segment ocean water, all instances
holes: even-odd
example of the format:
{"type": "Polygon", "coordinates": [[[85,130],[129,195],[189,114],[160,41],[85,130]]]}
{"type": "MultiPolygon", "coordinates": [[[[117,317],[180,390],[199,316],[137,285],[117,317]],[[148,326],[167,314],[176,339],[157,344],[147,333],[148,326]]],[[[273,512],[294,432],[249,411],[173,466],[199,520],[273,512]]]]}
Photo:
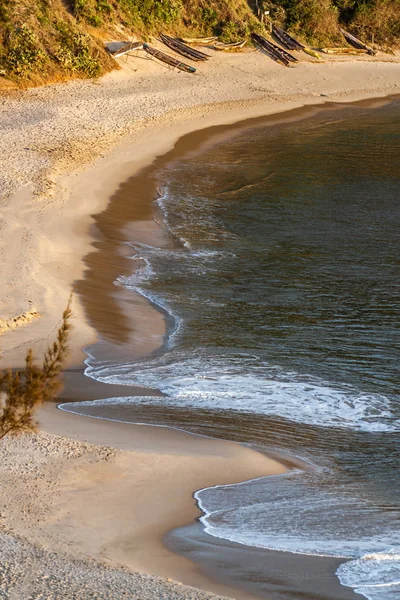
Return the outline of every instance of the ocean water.
{"type": "Polygon", "coordinates": [[[196,498],[204,514],[201,521],[208,534],[250,546],[300,553],[347,558],[337,572],[340,582],[371,600],[393,600],[400,597],[400,403],[399,352],[400,261],[400,101],[378,108],[347,107],[326,109],[295,122],[274,125],[270,123],[245,130],[205,151],[168,164],[157,176],[163,187],[154,209],[162,215],[169,242],[165,249],[132,244],[132,257],[139,266],[133,274],[116,282],[146,297],[166,315],[168,333],[165,346],[151,356],[138,361],[96,358],[96,347],[89,348],[86,375],[103,382],[145,386],[160,390],[164,396],[112,398],[85,405],[69,404],[64,408],[101,417],[106,406],[108,417],[179,427],[190,431],[237,440],[266,451],[281,450],[310,464],[310,470],[294,469],[286,475],[197,491],[196,498]]]}

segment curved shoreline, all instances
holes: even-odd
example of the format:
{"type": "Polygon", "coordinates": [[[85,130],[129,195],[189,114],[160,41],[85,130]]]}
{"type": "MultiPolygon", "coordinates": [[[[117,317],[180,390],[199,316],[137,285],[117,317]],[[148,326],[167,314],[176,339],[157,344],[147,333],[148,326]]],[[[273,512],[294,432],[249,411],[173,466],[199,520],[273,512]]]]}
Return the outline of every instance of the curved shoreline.
{"type": "MultiPolygon", "coordinates": [[[[58,509],[62,514],[68,506],[68,520],[61,519],[49,525],[39,541],[46,544],[53,543],[60,536],[70,549],[114,566],[121,565],[135,572],[161,576],[220,595],[235,597],[235,591],[227,582],[221,583],[208,578],[193,562],[170,551],[161,541],[170,530],[197,520],[201,513],[193,497],[192,490],[223,483],[233,483],[248,479],[283,473],[288,469],[276,461],[234,442],[212,439],[172,429],[112,422],[60,411],[53,405],[42,408],[40,415],[41,430],[48,434],[70,438],[101,447],[105,446],[118,449],[115,457],[109,465],[84,466],[73,479],[71,491],[58,498],[58,509]],[[93,497],[97,498],[95,503],[89,501],[93,497]],[[91,536],[96,531],[95,541],[91,536]]],[[[252,594],[244,594],[242,598],[253,599],[252,594]]]]}
{"type": "MultiPolygon", "coordinates": [[[[84,242],[79,245],[80,258],[91,242],[97,251],[90,255],[93,262],[91,267],[95,270],[100,266],[95,255],[102,246],[113,260],[102,261],[103,276],[93,285],[83,283],[78,289],[93,295],[93,289],[97,289],[95,295],[109,294],[109,307],[86,307],[86,312],[92,313],[88,320],[83,316],[83,311],[78,308],[79,320],[78,327],[85,322],[84,336],[75,339],[76,351],[74,362],[79,365],[82,354],[79,349],[88,338],[88,333],[97,338],[99,330],[108,341],[101,342],[104,356],[111,350],[124,353],[128,349],[130,356],[144,356],[160,349],[165,338],[164,322],[159,312],[149,308],[147,301],[135,300],[121,288],[116,289],[113,283],[116,269],[122,267],[122,273],[129,272],[133,263],[126,250],[132,234],[136,234],[143,244],[147,234],[161,245],[163,241],[158,224],[153,221],[149,207],[154,197],[155,184],[146,201],[148,205],[133,206],[133,210],[136,214],[136,224],[126,227],[126,213],[121,215],[121,232],[108,203],[112,191],[114,200],[120,199],[119,193],[129,175],[134,169],[131,157],[132,150],[142,154],[141,160],[137,161],[137,170],[148,169],[155,174],[157,159],[154,159],[154,148],[149,152],[148,147],[143,153],[143,142],[136,137],[136,141],[129,140],[115,150],[108,157],[78,176],[78,181],[74,181],[74,176],[63,177],[59,182],[59,186],[66,186],[70,194],[68,220],[74,224],[74,236],[84,238],[84,242]],[[80,214],[84,214],[84,222],[77,227],[73,206],[80,201],[85,190],[85,206],[80,214]],[[94,207],[102,207],[108,204],[107,217],[99,224],[100,214],[94,219],[89,218],[88,211],[92,212],[94,207]],[[114,322],[103,326],[101,321],[108,320],[115,310],[117,317],[117,328],[114,322]],[[143,338],[147,331],[149,322],[153,325],[155,320],[155,326],[150,336],[143,338]],[[136,316],[134,333],[130,325],[133,312],[136,316]],[[107,242],[106,235],[111,236],[111,243],[107,242]],[[91,236],[87,233],[91,222],[91,236]],[[113,191],[120,185],[118,192],[113,191]],[[121,341],[126,341],[123,348],[121,341]],[[146,233],[143,238],[143,227],[146,233]]],[[[264,122],[266,118],[278,123],[287,118],[285,110],[290,103],[284,107],[276,103],[268,106],[260,102],[242,106],[238,101],[238,106],[221,112],[217,108],[208,118],[217,138],[236,131],[246,110],[252,112],[254,119],[264,122]],[[268,118],[264,116],[268,108],[276,113],[268,118]],[[214,124],[222,121],[230,124],[220,126],[214,124]],[[275,114],[283,109],[283,116],[275,114]]],[[[196,116],[180,124],[167,127],[160,132],[158,123],[155,127],[150,127],[149,136],[158,150],[161,159],[168,155],[173,161],[176,148],[170,149],[176,139],[181,140],[183,135],[199,136],[198,145],[204,149],[204,129],[196,130],[198,116],[206,107],[199,108],[196,116]]],[[[313,104],[316,98],[307,98],[312,105],[307,105],[305,99],[293,108],[294,113],[304,111],[323,110],[324,104],[313,104]]],[[[69,430],[64,415],[63,431],[62,435],[69,437],[77,436],[78,427],[74,424],[69,430]]],[[[76,396],[76,384],[66,390],[70,398],[76,396]]],[[[67,278],[63,283],[66,296],[71,280],[67,278]]],[[[192,565],[190,576],[198,576],[197,570],[192,565]]],[[[79,278],[82,267],[72,273],[79,278]]],[[[86,431],[81,431],[81,439],[85,439],[86,431]]],[[[147,539],[147,535],[140,541],[145,544],[147,539]]],[[[97,444],[104,445],[104,441],[97,440],[97,444]]],[[[83,424],[86,420],[81,416],[80,420],[83,424]]],[[[22,342],[22,350],[25,343],[24,338],[22,342]]],[[[169,570],[164,576],[169,577],[169,570]]],[[[184,152],[191,151],[185,147],[184,152]]],[[[185,566],[190,570],[187,561],[185,566]]],[[[142,171],[135,177],[140,177],[142,171]]],[[[38,329],[31,329],[37,333],[38,329]]]]}
{"type": "Polygon", "coordinates": [[[284,110],[250,117],[246,119],[189,131],[176,139],[175,135],[168,143],[173,146],[164,153],[157,153],[146,167],[136,169],[135,173],[120,184],[117,190],[111,197],[105,211],[94,216],[97,239],[93,245],[96,250],[83,258],[86,267],[84,279],[76,283],[76,290],[80,296],[88,321],[100,337],[102,346],[108,342],[129,345],[130,356],[134,358],[143,357],[156,352],[162,352],[168,335],[166,324],[168,311],[137,292],[129,292],[121,286],[115,287],[115,282],[128,275],[135,274],[134,260],[125,249],[140,244],[163,248],[169,244],[161,221],[154,216],[154,202],[160,197],[159,188],[162,183],[157,176],[161,169],[172,163],[205,151],[209,147],[240,134],[246,130],[267,125],[273,126],[309,118],[318,113],[348,107],[352,108],[381,106],[394,100],[395,95],[382,97],[344,102],[330,102],[303,104],[284,110]],[[143,340],[143,315],[153,311],[157,339],[143,340]],[[107,317],[111,312],[115,320],[111,328],[107,322],[107,317]],[[136,331],[140,340],[137,345],[131,335],[136,331]],[[100,294],[102,309],[98,309],[100,294]],[[158,315],[163,317],[161,324],[158,315]]]}
{"type": "MultiPolygon", "coordinates": [[[[126,188],[125,192],[128,197],[132,197],[128,190],[143,190],[143,182],[146,182],[146,196],[150,204],[157,197],[157,184],[163,184],[157,178],[157,174],[164,167],[172,162],[180,160],[186,156],[205,151],[205,148],[229,137],[237,135],[247,129],[268,124],[272,126],[294,120],[310,118],[318,112],[344,108],[342,103],[327,103],[320,105],[306,106],[286,112],[282,114],[250,119],[230,125],[210,128],[205,130],[197,131],[179,139],[172,150],[161,156],[157,156],[153,163],[120,186],[118,197],[119,202],[123,196],[122,188],[126,188]]],[[[393,99],[389,97],[384,99],[351,103],[345,105],[355,107],[380,106],[384,103],[389,102],[393,99]]],[[[337,597],[349,598],[353,597],[352,590],[335,590],[337,597]]],[[[165,336],[164,343],[153,349],[153,352],[161,352],[165,350],[165,336]]],[[[141,242],[151,246],[154,240],[145,238],[141,242]]],[[[341,559],[332,559],[331,563],[336,565],[341,563],[341,559]]],[[[115,227],[116,220],[114,212],[112,222],[115,227]]],[[[135,243],[130,239],[125,239],[124,242],[135,243]]],[[[102,331],[103,335],[107,335],[107,331],[102,331]]],[[[108,210],[112,211],[110,204],[108,210]]],[[[176,530],[171,530],[172,535],[176,530]]],[[[229,584],[229,579],[224,581],[229,584]]],[[[217,485],[223,485],[220,481],[217,485]]],[[[334,587],[334,582],[330,585],[334,587]]],[[[204,487],[213,487],[209,485],[204,487]]]]}

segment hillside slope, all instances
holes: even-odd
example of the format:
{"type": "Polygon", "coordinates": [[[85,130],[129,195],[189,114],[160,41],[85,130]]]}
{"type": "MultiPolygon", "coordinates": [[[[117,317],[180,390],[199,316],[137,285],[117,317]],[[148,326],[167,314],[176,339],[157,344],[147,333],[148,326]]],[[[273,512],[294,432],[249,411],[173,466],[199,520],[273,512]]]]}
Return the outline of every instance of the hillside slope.
{"type": "Polygon", "coordinates": [[[284,26],[305,41],[318,45],[343,41],[338,28],[340,23],[365,39],[387,49],[397,43],[400,38],[400,0],[105,0],[0,0],[0,84],[3,88],[8,86],[35,85],[77,77],[94,77],[115,68],[115,63],[104,50],[104,40],[127,40],[135,36],[144,39],[165,30],[173,34],[217,35],[227,42],[250,35],[251,31],[264,28],[254,13],[269,11],[269,19],[284,26]]]}

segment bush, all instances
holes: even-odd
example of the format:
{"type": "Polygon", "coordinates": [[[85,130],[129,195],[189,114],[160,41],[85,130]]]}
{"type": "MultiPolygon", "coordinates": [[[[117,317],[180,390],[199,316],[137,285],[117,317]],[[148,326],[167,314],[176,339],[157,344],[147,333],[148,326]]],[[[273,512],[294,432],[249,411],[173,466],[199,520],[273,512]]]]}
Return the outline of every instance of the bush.
{"type": "MultiPolygon", "coordinates": [[[[105,52],[103,40],[120,36],[129,40],[134,34],[143,40],[164,30],[173,35],[193,37],[215,35],[228,42],[247,37],[254,31],[264,33],[265,29],[253,12],[256,8],[256,0],[0,0],[0,69],[2,76],[0,84],[4,81],[3,76],[14,82],[37,84],[75,76],[97,76],[115,67],[115,61],[105,52]],[[113,31],[110,24],[116,25],[113,31]]],[[[343,45],[345,41],[339,31],[339,23],[369,44],[373,40],[387,50],[400,42],[400,0],[258,0],[258,6],[270,11],[272,21],[287,29],[302,40],[316,46],[343,45]]]]}
{"type": "Polygon", "coordinates": [[[181,0],[120,0],[120,4],[122,9],[127,15],[133,25],[153,31],[159,27],[171,25],[181,17],[183,8],[181,0]]]}
{"type": "Polygon", "coordinates": [[[318,45],[324,45],[328,40],[331,41],[336,39],[340,40],[340,36],[338,28],[338,21],[339,13],[337,8],[333,6],[330,0],[285,0],[286,18],[287,27],[295,34],[303,34],[309,42],[318,45]]]}
{"type": "Polygon", "coordinates": [[[17,75],[24,76],[33,70],[41,69],[46,60],[46,55],[41,48],[36,35],[25,23],[16,28],[9,33],[7,44],[8,48],[7,63],[8,69],[17,75]]]}
{"type": "Polygon", "coordinates": [[[387,48],[399,43],[400,35],[400,0],[380,0],[371,1],[365,0],[361,2],[356,2],[353,19],[351,23],[351,29],[362,38],[368,41],[374,40],[376,42],[387,48]]]}
{"type": "Polygon", "coordinates": [[[55,54],[56,58],[63,67],[65,69],[71,72],[78,72],[88,77],[94,77],[100,75],[101,66],[95,49],[92,44],[90,37],[86,34],[75,31],[71,25],[67,22],[58,22],[56,28],[59,33],[60,44],[58,49],[55,54]]]}

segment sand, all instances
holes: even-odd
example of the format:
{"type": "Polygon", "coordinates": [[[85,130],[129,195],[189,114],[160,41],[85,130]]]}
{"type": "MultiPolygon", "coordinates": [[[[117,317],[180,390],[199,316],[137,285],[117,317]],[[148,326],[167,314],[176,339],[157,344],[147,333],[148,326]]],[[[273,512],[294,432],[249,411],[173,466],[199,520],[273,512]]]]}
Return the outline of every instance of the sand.
{"type": "MultiPolygon", "coordinates": [[[[36,558],[31,570],[26,566],[25,581],[37,585],[35,574],[38,562],[45,576],[54,568],[49,552],[55,556],[58,565],[65,556],[68,563],[79,560],[81,565],[89,564],[88,558],[113,567],[125,567],[131,572],[157,575],[225,595],[234,595],[231,586],[210,582],[194,564],[168,550],[160,541],[167,531],[195,520],[200,514],[192,495],[193,491],[209,485],[238,482],[246,479],[285,472],[287,468],[272,459],[235,443],[211,439],[165,428],[114,423],[61,412],[55,405],[47,405],[40,413],[41,434],[5,440],[1,446],[0,474],[2,485],[0,513],[2,518],[0,533],[10,534],[27,543],[31,553],[36,547],[41,557],[36,558]]],[[[1,560],[11,551],[6,540],[0,551],[1,560]]],[[[9,590],[20,590],[18,581],[13,580],[9,590]]],[[[123,586],[128,577],[124,571],[123,586]]],[[[142,597],[132,593],[129,598],[142,597]]]]}
{"type": "MultiPolygon", "coordinates": [[[[115,211],[119,194],[126,195],[125,181],[160,156],[173,149],[178,138],[207,127],[217,127],[213,140],[231,133],[223,125],[323,102],[354,101],[400,92],[400,63],[396,57],[331,60],[315,65],[306,59],[294,68],[286,70],[255,51],[237,55],[216,55],[193,76],[165,69],[153,61],[140,58],[119,59],[123,69],[94,82],[73,82],[2,96],[0,107],[1,260],[0,321],[2,365],[19,366],[29,345],[40,353],[54,334],[71,290],[75,286],[73,339],[69,368],[82,364],[82,348],[101,337],[105,355],[109,349],[139,357],[161,346],[166,331],[163,317],[142,299],[129,297],[123,289],[113,285],[115,277],[133,267],[126,239],[163,244],[162,231],[149,208],[152,197],[143,197],[144,190],[154,190],[157,184],[141,188],[138,176],[128,224],[120,229],[124,216],[115,211]],[[87,302],[91,292],[97,302],[87,302]]],[[[218,583],[187,559],[168,550],[161,540],[169,530],[194,522],[199,515],[192,493],[202,487],[285,472],[283,464],[237,444],[204,438],[167,429],[111,423],[64,413],[49,405],[41,414],[41,434],[2,442],[0,468],[2,485],[0,526],[1,590],[7,598],[116,598],[204,598],[208,594],[168,582],[168,578],[224,596],[250,598],[248,592],[237,592],[227,583],[218,583]]]]}
{"type": "MultiPolygon", "coordinates": [[[[82,258],[90,252],[93,237],[102,238],[91,216],[104,210],[119,184],[159,155],[168,151],[181,136],[196,130],[327,101],[347,101],[389,95],[400,91],[400,63],[399,58],[380,55],[355,59],[330,59],[322,64],[311,62],[305,57],[294,68],[283,68],[258,52],[227,55],[215,52],[212,59],[200,67],[195,75],[173,71],[140,56],[118,59],[122,69],[95,81],[81,81],[49,86],[1,96],[0,111],[0,279],[3,285],[0,291],[0,318],[2,323],[18,323],[17,327],[1,335],[2,365],[21,364],[27,347],[32,344],[40,353],[54,333],[74,282],[82,279],[85,267],[82,258]],[[29,321],[23,317],[31,311],[40,316],[29,321]]],[[[97,338],[95,329],[85,317],[84,310],[77,298],[74,305],[75,323],[71,362],[77,364],[82,361],[81,347],[97,338]]],[[[148,342],[156,345],[158,339],[148,342]]]]}

